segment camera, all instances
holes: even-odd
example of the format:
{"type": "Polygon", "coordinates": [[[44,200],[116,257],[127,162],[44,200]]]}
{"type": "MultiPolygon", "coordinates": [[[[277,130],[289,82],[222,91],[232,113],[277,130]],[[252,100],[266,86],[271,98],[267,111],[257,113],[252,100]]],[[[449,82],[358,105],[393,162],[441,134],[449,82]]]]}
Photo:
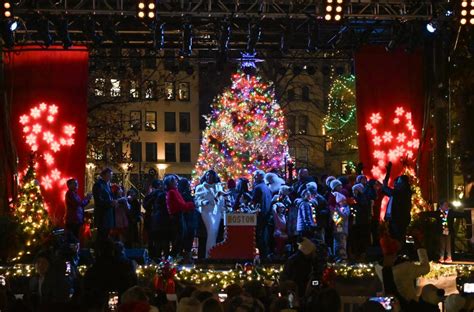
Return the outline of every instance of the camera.
{"type": "Polygon", "coordinates": [[[110,312],[111,311],[117,311],[118,309],[118,300],[119,302],[118,293],[116,292],[109,292],[108,307],[110,312]]]}
{"type": "Polygon", "coordinates": [[[313,280],[312,282],[311,280],[311,285],[314,287],[316,287],[320,285],[319,280],[313,280]]]}

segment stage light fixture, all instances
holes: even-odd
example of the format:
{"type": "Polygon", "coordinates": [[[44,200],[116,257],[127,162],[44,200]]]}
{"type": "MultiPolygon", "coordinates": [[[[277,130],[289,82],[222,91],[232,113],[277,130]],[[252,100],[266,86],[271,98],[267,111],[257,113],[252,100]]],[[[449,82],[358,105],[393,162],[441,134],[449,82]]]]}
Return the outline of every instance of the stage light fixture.
{"type": "Polygon", "coordinates": [[[428,32],[432,33],[436,32],[437,28],[437,23],[433,21],[431,21],[426,24],[426,28],[428,31],[428,32]]]}
{"type": "Polygon", "coordinates": [[[3,3],[1,8],[2,12],[2,18],[11,18],[13,17],[12,8],[12,4],[11,2],[7,0],[8,1],[2,1],[3,3]]]}
{"type": "Polygon", "coordinates": [[[192,30],[192,24],[186,22],[183,26],[182,31],[182,44],[181,55],[184,56],[190,56],[192,52],[193,39],[192,30]]]}
{"type": "Polygon", "coordinates": [[[59,37],[63,44],[63,48],[66,49],[70,48],[73,44],[73,43],[70,37],[68,29],[68,20],[64,18],[60,18],[57,23],[56,25],[57,33],[59,37]]]}
{"type": "Polygon", "coordinates": [[[247,49],[246,49],[248,53],[255,53],[256,46],[258,42],[260,39],[261,33],[261,29],[260,25],[256,22],[250,22],[248,28],[247,49]]]}
{"type": "Polygon", "coordinates": [[[139,0],[137,4],[137,17],[140,19],[147,19],[151,20],[155,19],[156,15],[157,15],[156,8],[156,0],[139,0]]]}
{"type": "Polygon", "coordinates": [[[50,22],[47,18],[43,17],[41,17],[38,21],[38,34],[40,39],[43,43],[45,47],[49,47],[52,44],[53,40],[52,36],[50,32],[50,22]]]}
{"type": "Polygon", "coordinates": [[[165,25],[166,24],[162,23],[154,26],[154,47],[156,50],[160,50],[164,48],[165,40],[165,36],[164,38],[165,32],[165,25]]]}
{"type": "Polygon", "coordinates": [[[345,2],[347,0],[324,0],[323,4],[324,10],[323,16],[326,21],[333,21],[338,22],[342,20],[344,12],[345,2]]]}
{"type": "Polygon", "coordinates": [[[474,1],[472,1],[462,0],[461,4],[460,17],[460,23],[461,25],[465,25],[469,23],[470,25],[474,25],[474,1]]]}

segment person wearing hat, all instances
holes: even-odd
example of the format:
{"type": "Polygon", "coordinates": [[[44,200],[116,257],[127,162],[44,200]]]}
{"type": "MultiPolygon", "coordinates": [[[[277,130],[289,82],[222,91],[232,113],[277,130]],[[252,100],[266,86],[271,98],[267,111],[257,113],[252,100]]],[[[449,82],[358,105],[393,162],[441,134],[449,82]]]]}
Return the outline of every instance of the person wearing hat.
{"type": "Polygon", "coordinates": [[[364,255],[370,243],[370,225],[371,219],[370,202],[364,192],[365,186],[361,183],[356,183],[352,188],[352,192],[354,196],[355,202],[353,206],[355,214],[354,223],[351,229],[350,241],[349,245],[352,246],[351,250],[356,258],[361,261],[365,260],[364,255]]]}
{"type": "Polygon", "coordinates": [[[295,203],[298,209],[297,224],[297,232],[299,236],[310,238],[310,239],[314,237],[317,222],[316,218],[316,214],[317,202],[315,198],[317,191],[311,188],[306,188],[301,195],[303,197],[296,199],[295,203]]]}
{"type": "Polygon", "coordinates": [[[265,183],[265,172],[261,170],[256,170],[253,175],[254,181],[252,199],[253,204],[259,211],[257,215],[257,226],[256,230],[257,246],[259,250],[260,256],[263,260],[269,255],[270,237],[269,229],[271,220],[272,213],[271,206],[272,198],[272,194],[269,188],[265,183]]]}
{"type": "MultiPolygon", "coordinates": [[[[347,260],[347,239],[349,227],[349,221],[350,209],[348,205],[346,196],[336,190],[332,193],[335,197],[336,204],[331,213],[334,226],[334,246],[333,244],[334,251],[333,251],[337,262],[341,262],[347,260]]],[[[337,180],[331,181],[331,187],[339,182],[338,186],[341,186],[341,183],[337,180]]],[[[337,190],[337,187],[333,188],[337,190]]]]}
{"type": "Polygon", "coordinates": [[[361,184],[365,187],[368,181],[366,176],[364,175],[358,175],[355,180],[356,184],[361,184]]]}
{"type": "Polygon", "coordinates": [[[103,240],[107,239],[110,231],[115,225],[115,217],[114,213],[117,202],[113,197],[110,182],[112,178],[113,174],[112,170],[110,168],[106,168],[101,171],[99,179],[95,183],[93,187],[94,209],[94,223],[97,227],[97,240],[103,240]]]}

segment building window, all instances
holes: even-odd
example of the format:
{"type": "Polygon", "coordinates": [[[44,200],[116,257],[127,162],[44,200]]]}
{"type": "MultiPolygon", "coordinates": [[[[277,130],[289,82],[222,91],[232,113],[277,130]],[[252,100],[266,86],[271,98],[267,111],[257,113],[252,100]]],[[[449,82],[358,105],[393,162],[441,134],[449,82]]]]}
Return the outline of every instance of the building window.
{"type": "Polygon", "coordinates": [[[333,143],[332,140],[326,140],[325,143],[325,149],[327,152],[331,151],[333,147],[333,143]]]}
{"type": "Polygon", "coordinates": [[[131,142],[130,146],[131,150],[131,160],[134,162],[141,162],[142,160],[142,143],[140,142],[131,142]]]}
{"type": "Polygon", "coordinates": [[[176,131],[176,113],[174,112],[165,112],[165,131],[169,132],[173,132],[176,131]]]}
{"type": "Polygon", "coordinates": [[[121,89],[120,80],[118,79],[110,79],[111,85],[110,92],[110,96],[113,97],[120,97],[121,95],[121,89]]]}
{"type": "Polygon", "coordinates": [[[303,86],[302,89],[302,100],[305,101],[310,101],[310,91],[308,86],[303,86]]]}
{"type": "Polygon", "coordinates": [[[180,162],[191,162],[191,144],[189,143],[180,143],[180,162]]]}
{"type": "Polygon", "coordinates": [[[190,99],[190,84],[187,82],[182,82],[178,84],[178,99],[181,101],[189,101],[190,99]]]}
{"type": "Polygon", "coordinates": [[[97,96],[105,96],[105,86],[106,80],[103,78],[96,78],[94,82],[94,95],[97,96]]]}
{"type": "Polygon", "coordinates": [[[289,115],[286,120],[287,122],[287,127],[289,135],[291,135],[295,134],[296,126],[296,117],[293,115],[289,115]]]}
{"type": "Polygon", "coordinates": [[[141,130],[142,126],[141,128],[142,122],[141,111],[130,111],[130,129],[133,130],[137,131],[141,130]]]}
{"type": "Polygon", "coordinates": [[[303,135],[307,134],[308,121],[308,117],[305,115],[302,115],[298,116],[298,134],[303,135]]]}
{"type": "Polygon", "coordinates": [[[165,82],[165,99],[168,100],[174,100],[175,98],[175,93],[174,82],[165,82]]]}
{"type": "Polygon", "coordinates": [[[190,113],[186,112],[180,112],[179,115],[179,126],[180,132],[190,132],[191,130],[191,126],[190,124],[191,120],[190,113]]]}
{"type": "Polygon", "coordinates": [[[134,80],[131,80],[130,83],[130,98],[134,99],[138,99],[139,97],[139,86],[138,81],[134,80]]]}
{"type": "Polygon", "coordinates": [[[176,162],[176,144],[174,143],[165,143],[165,162],[176,162]]]}
{"type": "Polygon", "coordinates": [[[156,99],[156,82],[152,80],[146,80],[144,84],[145,88],[145,99],[156,99]]]}
{"type": "Polygon", "coordinates": [[[158,113],[154,112],[147,111],[145,114],[145,130],[148,131],[157,131],[157,114],[158,113]]]}
{"type": "Polygon", "coordinates": [[[295,97],[295,93],[294,89],[289,89],[287,92],[287,100],[289,101],[293,101],[295,97]]]}
{"type": "Polygon", "coordinates": [[[146,161],[149,162],[156,162],[157,160],[157,143],[153,143],[147,142],[146,145],[146,161]]]}

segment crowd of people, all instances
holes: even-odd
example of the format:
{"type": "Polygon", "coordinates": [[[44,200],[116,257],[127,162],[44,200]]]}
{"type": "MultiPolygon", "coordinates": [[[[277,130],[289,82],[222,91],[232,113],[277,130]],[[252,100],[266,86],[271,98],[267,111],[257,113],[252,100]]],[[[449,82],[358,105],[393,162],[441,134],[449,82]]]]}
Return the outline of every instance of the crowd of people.
{"type": "MultiPolygon", "coordinates": [[[[391,168],[389,163],[385,181],[368,180],[364,175],[335,177],[331,176],[311,177],[307,169],[300,169],[295,183],[289,184],[275,172],[254,171],[251,182],[245,178],[222,182],[214,170],[207,171],[193,190],[190,180],[169,173],[163,180],[153,180],[149,191],[141,203],[137,191],[132,189],[126,194],[121,186],[111,183],[113,172],[108,168],[103,170],[93,188],[93,192],[82,198],[78,193],[78,182],[74,179],[67,181],[65,228],[65,241],[52,251],[39,253],[35,260],[35,274],[31,279],[23,301],[10,297],[10,311],[67,311],[129,311],[322,311],[341,311],[341,300],[326,272],[328,262],[366,261],[369,246],[379,246],[384,255],[376,269],[385,296],[390,297],[395,311],[438,311],[437,305],[443,298],[443,292],[430,284],[424,288],[420,297],[416,295],[415,279],[429,272],[428,258],[419,238],[414,237],[420,263],[412,262],[404,257],[405,239],[409,222],[412,196],[408,178],[404,176],[396,178],[393,189],[388,186],[391,168]],[[256,281],[230,286],[223,293],[198,285],[177,284],[177,299],[169,302],[165,294],[151,285],[137,285],[136,263],[126,257],[125,248],[146,243],[152,260],[173,259],[182,263],[191,263],[196,257],[206,259],[213,246],[224,239],[223,217],[233,211],[257,214],[256,239],[259,260],[264,261],[280,260],[285,263],[279,281],[272,285],[263,285],[256,281]],[[84,218],[84,209],[94,198],[94,223],[97,228],[93,259],[84,275],[78,273],[79,249],[84,218]],[[389,198],[382,227],[380,221],[381,201],[385,195],[389,198]],[[193,246],[198,248],[197,255],[193,254],[193,246]]],[[[439,210],[440,262],[451,262],[450,237],[453,232],[453,220],[458,212],[450,211],[448,202],[442,202],[439,210]]],[[[446,300],[446,307],[453,306],[449,311],[460,311],[471,302],[458,295],[446,300]]],[[[360,311],[383,311],[383,304],[370,300],[360,307],[360,311]]]]}

